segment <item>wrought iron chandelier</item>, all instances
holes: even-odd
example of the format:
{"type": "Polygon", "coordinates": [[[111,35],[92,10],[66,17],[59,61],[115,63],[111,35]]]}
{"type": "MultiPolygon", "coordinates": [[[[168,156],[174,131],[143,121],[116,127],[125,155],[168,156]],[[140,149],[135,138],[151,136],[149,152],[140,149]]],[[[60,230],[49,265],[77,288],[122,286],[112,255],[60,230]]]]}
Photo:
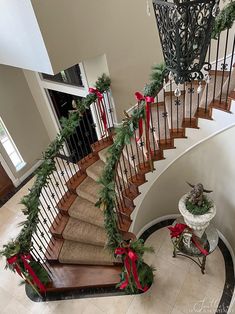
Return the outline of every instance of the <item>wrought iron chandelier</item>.
{"type": "Polygon", "coordinates": [[[174,0],[174,2],[158,0],[153,0],[153,5],[161,42],[166,67],[169,73],[169,79],[174,81],[178,84],[189,82],[195,79],[201,81],[204,77],[202,69],[205,65],[206,70],[209,71],[211,66],[205,60],[212,33],[214,18],[218,13],[219,9],[219,0],[174,0]]]}

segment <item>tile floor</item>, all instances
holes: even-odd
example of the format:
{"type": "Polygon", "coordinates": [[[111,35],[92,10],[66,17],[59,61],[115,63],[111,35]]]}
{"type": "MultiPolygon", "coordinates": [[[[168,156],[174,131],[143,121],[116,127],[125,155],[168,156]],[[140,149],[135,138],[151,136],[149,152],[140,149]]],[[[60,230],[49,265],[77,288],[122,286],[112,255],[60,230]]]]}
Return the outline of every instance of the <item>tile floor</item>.
{"type": "MultiPolygon", "coordinates": [[[[60,313],[79,314],[125,314],[150,314],[162,314],[215,313],[222,294],[225,278],[225,270],[223,257],[219,249],[208,257],[206,274],[202,275],[199,268],[191,261],[187,259],[179,257],[175,259],[172,258],[172,248],[167,227],[155,232],[145,242],[155,248],[155,254],[147,254],[145,260],[155,266],[156,270],[156,274],[155,281],[150,290],[144,294],[135,296],[117,297],[107,297],[75,300],[71,300],[42,303],[35,303],[28,299],[25,294],[23,286],[19,286],[20,280],[17,276],[9,271],[4,270],[5,261],[0,259],[0,313],[3,314],[38,314],[60,313]]],[[[27,193],[28,189],[32,184],[33,178],[12,198],[0,209],[0,247],[9,240],[17,235],[19,230],[16,225],[24,219],[19,202],[22,196],[27,193]]]]}

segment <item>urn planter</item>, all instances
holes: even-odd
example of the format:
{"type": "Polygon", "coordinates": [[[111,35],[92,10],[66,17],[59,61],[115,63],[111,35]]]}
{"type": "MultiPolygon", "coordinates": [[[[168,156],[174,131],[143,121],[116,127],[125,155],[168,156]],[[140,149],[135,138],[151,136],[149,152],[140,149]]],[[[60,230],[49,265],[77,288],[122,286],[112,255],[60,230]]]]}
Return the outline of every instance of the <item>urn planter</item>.
{"type": "Polygon", "coordinates": [[[187,225],[194,230],[194,234],[200,238],[201,238],[206,229],[209,225],[211,220],[215,217],[216,213],[216,207],[213,202],[209,197],[207,197],[212,203],[213,205],[209,210],[207,213],[200,215],[195,215],[189,212],[187,208],[186,207],[186,202],[188,195],[189,194],[184,194],[179,201],[179,210],[184,219],[186,225],[187,225]]]}

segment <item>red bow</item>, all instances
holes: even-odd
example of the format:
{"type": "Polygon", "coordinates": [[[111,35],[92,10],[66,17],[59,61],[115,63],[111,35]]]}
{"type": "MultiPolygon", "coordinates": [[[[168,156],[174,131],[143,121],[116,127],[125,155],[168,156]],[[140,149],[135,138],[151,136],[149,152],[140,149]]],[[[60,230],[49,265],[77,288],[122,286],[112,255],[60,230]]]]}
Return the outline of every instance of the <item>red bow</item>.
{"type": "MultiPolygon", "coordinates": [[[[190,231],[192,229],[185,224],[181,224],[177,223],[174,227],[168,227],[168,228],[170,231],[171,238],[178,238],[184,231],[187,227],[190,231]]],[[[196,237],[193,233],[192,236],[192,241],[194,244],[199,250],[203,255],[207,256],[209,254],[207,250],[206,251],[203,247],[202,248],[198,242],[197,243],[196,237]]]]}
{"type": "Polygon", "coordinates": [[[138,259],[138,255],[133,251],[129,248],[124,248],[120,247],[115,250],[115,254],[118,255],[125,255],[124,261],[124,265],[127,271],[126,280],[121,284],[120,289],[125,289],[128,285],[131,272],[132,270],[132,274],[134,278],[136,285],[139,290],[145,291],[149,290],[147,286],[143,288],[142,287],[139,280],[138,275],[137,269],[136,262],[138,259]]]}
{"type": "MultiPolygon", "coordinates": [[[[140,92],[136,92],[135,95],[136,98],[138,102],[145,101],[146,103],[145,111],[146,113],[146,122],[147,130],[149,130],[150,122],[150,103],[154,103],[154,97],[147,96],[143,96],[140,92]]],[[[135,140],[138,141],[139,141],[143,133],[143,118],[139,119],[139,138],[135,140]]]]}
{"type": "Polygon", "coordinates": [[[187,225],[185,224],[181,224],[177,223],[174,227],[170,226],[172,227],[168,227],[168,228],[170,231],[171,238],[176,238],[180,236],[187,227],[187,225]]]}
{"type": "Polygon", "coordinates": [[[31,277],[33,281],[34,284],[39,288],[40,292],[46,293],[46,289],[45,287],[37,276],[32,268],[29,264],[28,261],[31,260],[31,255],[29,254],[22,254],[20,255],[15,255],[7,259],[8,264],[13,265],[14,268],[20,276],[24,279],[22,275],[22,273],[18,263],[17,262],[20,258],[23,263],[25,269],[31,277]]]}
{"type": "MultiPolygon", "coordinates": [[[[89,93],[94,94],[97,96],[98,102],[98,108],[100,112],[101,118],[102,119],[105,131],[107,131],[108,127],[107,123],[107,119],[104,107],[103,101],[103,97],[102,93],[95,88],[89,88],[89,93]]],[[[103,134],[102,138],[104,136],[103,134]]]]}

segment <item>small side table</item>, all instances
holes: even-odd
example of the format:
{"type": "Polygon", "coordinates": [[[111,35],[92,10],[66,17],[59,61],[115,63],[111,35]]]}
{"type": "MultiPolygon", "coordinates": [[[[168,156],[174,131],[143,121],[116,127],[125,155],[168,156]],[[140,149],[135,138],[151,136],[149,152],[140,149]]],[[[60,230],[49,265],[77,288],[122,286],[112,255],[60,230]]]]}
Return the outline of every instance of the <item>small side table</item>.
{"type": "MultiPolygon", "coordinates": [[[[200,267],[202,274],[205,274],[206,260],[208,255],[212,253],[216,248],[218,244],[219,238],[218,233],[215,227],[211,224],[210,224],[205,231],[205,232],[202,237],[202,238],[204,244],[204,248],[207,250],[208,254],[207,256],[202,254],[199,249],[195,246],[193,242],[191,240],[190,247],[186,246],[183,240],[178,243],[178,239],[172,238],[173,246],[174,244],[173,257],[175,258],[178,256],[182,256],[186,257],[190,259],[200,267]]],[[[174,221],[174,222],[172,226],[174,226],[178,223],[185,223],[182,217],[181,217],[174,221]]]]}

